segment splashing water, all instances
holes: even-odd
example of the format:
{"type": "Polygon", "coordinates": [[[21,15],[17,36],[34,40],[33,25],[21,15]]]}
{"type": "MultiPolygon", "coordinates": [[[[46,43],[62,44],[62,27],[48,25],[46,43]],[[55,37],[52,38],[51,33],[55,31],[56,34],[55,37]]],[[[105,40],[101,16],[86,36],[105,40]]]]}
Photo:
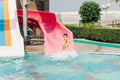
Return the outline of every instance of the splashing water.
{"type": "Polygon", "coordinates": [[[73,50],[71,51],[63,51],[59,53],[54,54],[46,55],[50,60],[58,61],[58,60],[62,61],[65,60],[69,60],[77,57],[78,55],[77,51],[73,50]]]}

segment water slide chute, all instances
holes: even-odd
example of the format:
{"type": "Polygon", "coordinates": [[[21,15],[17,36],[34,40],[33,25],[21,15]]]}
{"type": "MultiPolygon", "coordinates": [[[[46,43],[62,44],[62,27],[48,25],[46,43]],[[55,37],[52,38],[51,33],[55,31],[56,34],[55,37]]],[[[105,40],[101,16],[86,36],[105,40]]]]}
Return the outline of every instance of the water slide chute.
{"type": "MultiPolygon", "coordinates": [[[[69,50],[73,50],[74,49],[73,40],[73,35],[71,31],[69,30],[56,19],[56,15],[54,13],[39,11],[32,10],[28,10],[28,23],[32,25],[35,23],[33,22],[37,22],[37,24],[36,24],[41,30],[44,36],[44,38],[45,44],[44,42],[45,48],[45,54],[53,54],[58,53],[62,51],[62,46],[63,34],[66,33],[68,34],[69,39],[71,43],[69,48],[71,49],[69,50]],[[32,20],[34,21],[31,21],[32,20]]],[[[18,18],[20,23],[22,23],[22,19],[21,19],[23,16],[23,14],[22,10],[17,10],[18,14],[18,18]]]]}

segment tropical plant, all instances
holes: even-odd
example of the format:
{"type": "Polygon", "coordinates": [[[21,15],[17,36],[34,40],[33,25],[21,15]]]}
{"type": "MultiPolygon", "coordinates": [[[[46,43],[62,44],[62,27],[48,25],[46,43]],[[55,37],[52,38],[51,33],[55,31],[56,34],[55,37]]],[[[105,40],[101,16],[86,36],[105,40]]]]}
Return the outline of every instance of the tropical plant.
{"type": "Polygon", "coordinates": [[[120,2],[120,0],[111,0],[114,1],[117,3],[120,2]]]}

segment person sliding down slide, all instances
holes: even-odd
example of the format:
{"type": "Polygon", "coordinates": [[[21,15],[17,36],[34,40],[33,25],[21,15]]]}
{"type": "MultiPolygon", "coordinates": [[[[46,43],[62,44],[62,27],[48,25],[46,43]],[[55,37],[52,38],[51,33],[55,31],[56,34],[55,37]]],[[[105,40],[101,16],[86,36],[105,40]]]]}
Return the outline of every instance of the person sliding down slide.
{"type": "Polygon", "coordinates": [[[63,36],[64,40],[63,38],[62,46],[62,50],[64,50],[62,51],[69,50],[70,41],[68,39],[68,34],[66,32],[63,36]]]}
{"type": "Polygon", "coordinates": [[[70,41],[68,38],[68,34],[66,33],[64,34],[63,35],[63,39],[61,47],[62,45],[62,51],[56,54],[52,54],[48,56],[51,60],[68,60],[72,58],[76,58],[74,57],[78,56],[77,52],[74,50],[71,51],[69,48],[71,42],[70,41]]]}

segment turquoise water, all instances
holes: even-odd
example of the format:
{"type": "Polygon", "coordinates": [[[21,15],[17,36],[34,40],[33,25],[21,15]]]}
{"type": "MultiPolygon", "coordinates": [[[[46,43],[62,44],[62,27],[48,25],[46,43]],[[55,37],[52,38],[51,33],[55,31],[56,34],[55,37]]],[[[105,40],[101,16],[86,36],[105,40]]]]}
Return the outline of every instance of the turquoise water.
{"type": "Polygon", "coordinates": [[[27,55],[23,58],[0,58],[0,80],[120,80],[120,56],[118,55],[108,55],[90,54],[81,54],[77,57],[76,58],[62,61],[53,61],[51,60],[43,54],[25,54],[27,55]]]}

